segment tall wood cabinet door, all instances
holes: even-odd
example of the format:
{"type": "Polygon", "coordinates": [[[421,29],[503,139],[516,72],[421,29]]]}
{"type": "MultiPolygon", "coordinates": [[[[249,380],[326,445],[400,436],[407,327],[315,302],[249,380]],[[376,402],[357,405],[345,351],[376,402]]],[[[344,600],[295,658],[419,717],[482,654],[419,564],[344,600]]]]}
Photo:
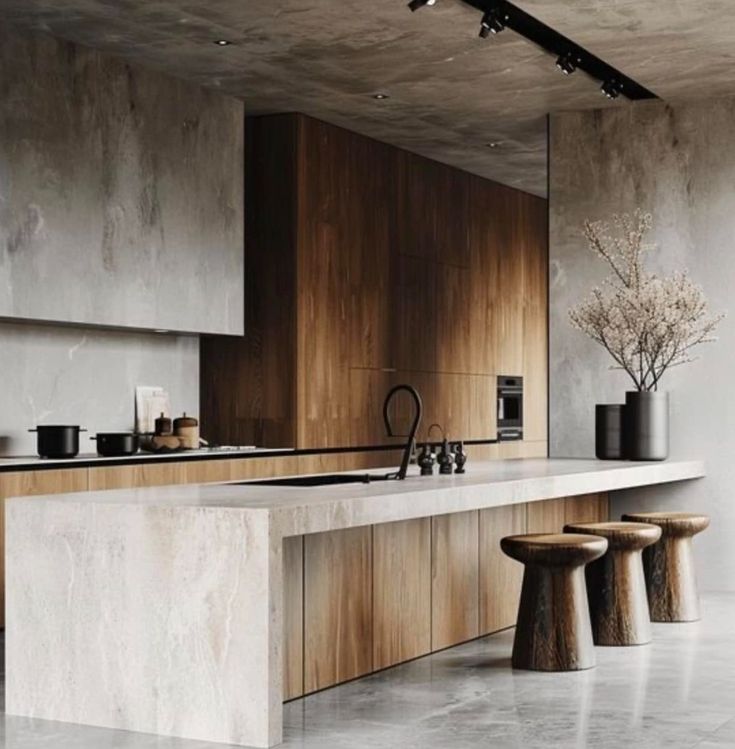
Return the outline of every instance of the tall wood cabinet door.
{"type": "Polygon", "coordinates": [[[373,533],[373,669],[378,670],[427,653],[431,651],[431,518],[420,519],[374,525],[373,533]]]}
{"type": "Polygon", "coordinates": [[[477,510],[432,517],[432,650],[438,650],[479,636],[479,555],[478,532],[479,519],[477,510]]]}
{"type": "Polygon", "coordinates": [[[524,566],[502,553],[499,541],[506,536],[526,533],[526,504],[517,504],[481,510],[479,514],[479,575],[480,635],[494,632],[515,625],[524,566]]]}
{"type": "Polygon", "coordinates": [[[566,498],[559,498],[557,499],[536,501],[528,503],[527,508],[527,525],[528,533],[561,533],[567,520],[566,509],[567,511],[566,498]]]}
{"type": "Polygon", "coordinates": [[[579,495],[566,498],[565,522],[568,523],[607,521],[608,517],[608,498],[607,493],[595,493],[593,494],[579,495]]]}
{"type": "Polygon", "coordinates": [[[284,641],[284,663],[283,692],[284,700],[295,699],[303,694],[303,558],[303,536],[285,537],[283,541],[284,617],[283,623],[284,641]]]}
{"type": "Polygon", "coordinates": [[[363,527],[308,535],[304,537],[304,690],[307,693],[366,674],[372,670],[372,527],[363,527]]]}
{"type": "Polygon", "coordinates": [[[0,474],[0,628],[4,627],[5,597],[5,551],[4,547],[5,533],[5,499],[13,497],[66,493],[86,491],[88,487],[88,471],[85,467],[75,469],[39,470],[16,472],[11,472],[0,474]]]}

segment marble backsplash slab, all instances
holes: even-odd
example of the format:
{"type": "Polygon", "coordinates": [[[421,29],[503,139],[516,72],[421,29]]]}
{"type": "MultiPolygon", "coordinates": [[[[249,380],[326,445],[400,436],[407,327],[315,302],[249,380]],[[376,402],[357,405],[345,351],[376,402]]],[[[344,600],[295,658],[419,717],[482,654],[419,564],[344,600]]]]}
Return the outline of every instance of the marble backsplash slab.
{"type": "Polygon", "coordinates": [[[174,412],[198,413],[199,381],[199,337],[8,323],[0,323],[0,456],[33,455],[36,451],[36,435],[26,431],[39,423],[65,423],[78,424],[90,430],[80,440],[80,452],[95,452],[95,443],[88,439],[97,431],[130,430],[134,425],[134,389],[136,385],[161,385],[169,391],[174,412]]]}

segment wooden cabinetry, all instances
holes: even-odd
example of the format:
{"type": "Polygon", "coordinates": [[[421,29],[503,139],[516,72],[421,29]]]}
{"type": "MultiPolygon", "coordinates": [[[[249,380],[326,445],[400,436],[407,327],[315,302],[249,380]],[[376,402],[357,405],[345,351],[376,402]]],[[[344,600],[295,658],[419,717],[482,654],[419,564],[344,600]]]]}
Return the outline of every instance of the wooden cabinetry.
{"type": "Polygon", "coordinates": [[[523,572],[522,566],[505,555],[500,548],[500,540],[506,536],[526,533],[527,525],[527,505],[519,504],[481,510],[479,514],[479,634],[487,634],[515,625],[516,616],[523,572]]]}
{"type": "Polygon", "coordinates": [[[364,527],[304,536],[304,691],[310,692],[369,673],[372,669],[372,527],[364,527]]]}
{"type": "Polygon", "coordinates": [[[304,611],[303,536],[285,538],[283,542],[284,613],[283,632],[284,653],[283,692],[285,701],[304,694],[304,654],[303,643],[304,611]]]}
{"type": "Polygon", "coordinates": [[[562,531],[565,524],[575,522],[592,522],[608,520],[608,495],[604,493],[575,496],[529,503],[527,519],[529,533],[558,533],[562,531]]]}
{"type": "Polygon", "coordinates": [[[431,648],[431,521],[428,517],[421,519],[382,524],[373,527],[373,668],[377,670],[429,653],[431,648]]]}
{"type": "Polygon", "coordinates": [[[413,382],[423,395],[426,409],[423,429],[438,421],[454,438],[485,439],[495,436],[496,374],[523,375],[526,379],[526,436],[534,442],[546,441],[546,201],[301,115],[251,118],[247,128],[246,231],[246,274],[258,282],[247,291],[246,334],[242,339],[209,337],[203,340],[201,361],[202,423],[204,432],[214,440],[303,447],[381,444],[387,441],[379,410],[386,392],[396,382],[413,382]]]}
{"type": "Polygon", "coordinates": [[[432,517],[432,650],[437,650],[479,636],[479,602],[478,598],[479,558],[478,534],[479,512],[473,511],[432,517]]]}

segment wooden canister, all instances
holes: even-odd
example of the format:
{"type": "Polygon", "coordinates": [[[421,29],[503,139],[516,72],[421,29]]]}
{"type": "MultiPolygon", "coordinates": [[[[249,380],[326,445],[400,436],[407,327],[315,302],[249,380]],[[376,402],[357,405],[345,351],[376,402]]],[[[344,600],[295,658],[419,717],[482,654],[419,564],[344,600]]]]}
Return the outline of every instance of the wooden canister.
{"type": "Polygon", "coordinates": [[[166,416],[164,412],[161,412],[160,416],[155,421],[155,435],[159,436],[172,434],[172,422],[170,418],[166,416]]]}
{"type": "Polygon", "coordinates": [[[174,435],[180,439],[181,446],[187,449],[197,449],[199,446],[199,424],[196,418],[189,416],[184,412],[182,416],[174,419],[173,423],[174,435]]]}

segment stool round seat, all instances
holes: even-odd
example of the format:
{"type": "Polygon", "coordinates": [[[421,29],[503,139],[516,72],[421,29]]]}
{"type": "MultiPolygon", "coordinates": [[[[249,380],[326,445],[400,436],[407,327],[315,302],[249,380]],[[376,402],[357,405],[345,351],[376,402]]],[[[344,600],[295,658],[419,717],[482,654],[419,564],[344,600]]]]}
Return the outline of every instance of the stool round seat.
{"type": "Polygon", "coordinates": [[[623,514],[623,521],[642,522],[658,526],[661,531],[661,540],[643,550],[643,562],[651,620],[657,622],[681,622],[696,621],[700,619],[700,610],[692,546],[692,537],[706,529],[710,522],[709,517],[703,514],[680,512],[641,512],[623,514]]]}
{"type": "Polygon", "coordinates": [[[608,551],[615,549],[640,550],[657,541],[661,535],[661,528],[652,524],[639,522],[607,521],[605,522],[590,522],[570,523],[565,526],[565,533],[576,534],[592,534],[608,539],[608,551]]]}
{"type": "Polygon", "coordinates": [[[529,534],[505,537],[501,541],[501,549],[510,557],[525,564],[538,564],[546,566],[577,566],[587,564],[601,556],[605,553],[607,546],[605,540],[588,533],[586,534],[529,534]]]}
{"type": "Polygon", "coordinates": [[[586,567],[586,580],[594,644],[612,646],[626,646],[647,644],[651,639],[651,625],[641,551],[658,541],[662,531],[657,525],[629,522],[587,522],[567,524],[564,530],[572,534],[589,533],[606,538],[608,542],[608,552],[603,556],[586,567]]]}
{"type": "Polygon", "coordinates": [[[509,556],[525,565],[522,588],[513,647],[512,664],[514,668],[544,671],[567,671],[588,669],[596,664],[585,583],[584,566],[605,554],[608,544],[605,538],[584,534],[529,534],[502,538],[500,547],[509,556]]]}
{"type": "Polygon", "coordinates": [[[640,513],[626,513],[623,517],[623,521],[653,524],[658,526],[661,530],[663,535],[670,537],[691,537],[705,530],[710,525],[710,519],[707,515],[683,512],[642,512],[640,513]]]}

